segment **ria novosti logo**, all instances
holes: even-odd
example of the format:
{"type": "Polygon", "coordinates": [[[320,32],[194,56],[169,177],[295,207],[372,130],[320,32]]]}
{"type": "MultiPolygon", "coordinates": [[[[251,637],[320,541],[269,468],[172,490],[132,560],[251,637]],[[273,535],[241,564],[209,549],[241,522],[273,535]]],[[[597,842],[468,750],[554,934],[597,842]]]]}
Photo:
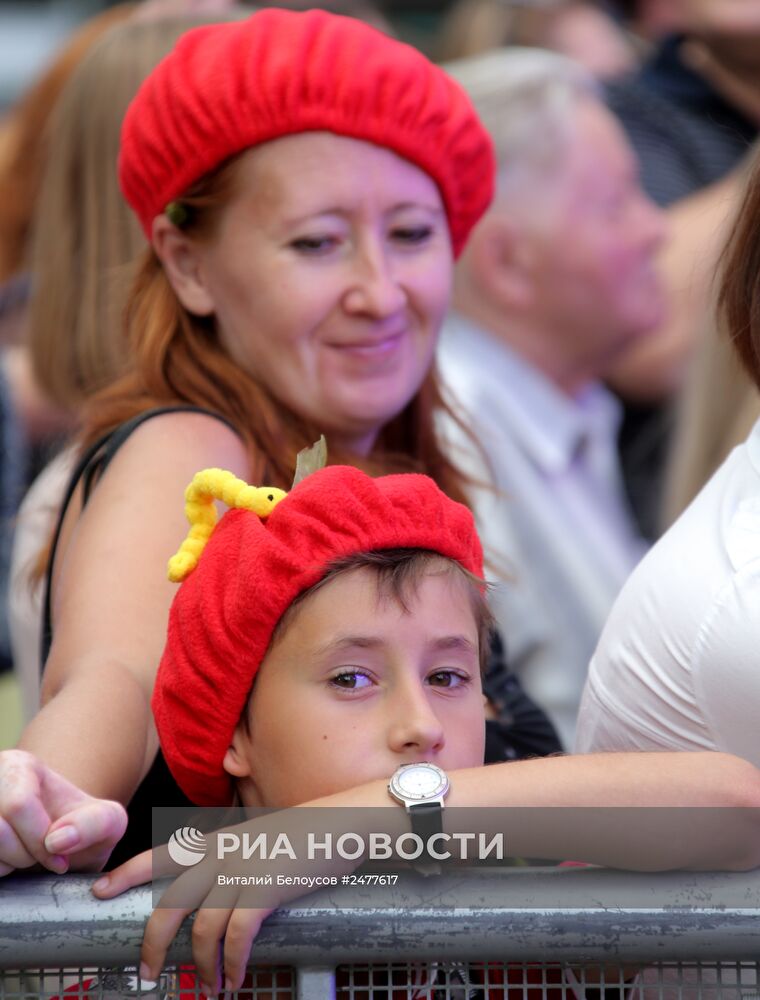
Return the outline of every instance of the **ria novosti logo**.
{"type": "MultiPolygon", "coordinates": [[[[367,835],[353,832],[333,833],[328,831],[300,833],[294,844],[285,831],[278,832],[272,841],[272,834],[255,830],[250,832],[217,831],[215,856],[220,862],[235,859],[245,862],[252,860],[274,861],[284,856],[292,861],[326,859],[360,860],[390,860],[415,861],[425,856],[439,862],[453,858],[459,860],[502,860],[506,857],[503,833],[461,832],[454,833],[436,832],[426,839],[414,832],[403,833],[395,838],[386,832],[372,832],[367,835]]],[[[209,849],[206,836],[195,827],[185,826],[175,830],[169,838],[167,847],[170,858],[181,867],[193,867],[206,857],[209,849]]]]}
{"type": "Polygon", "coordinates": [[[198,829],[191,827],[183,827],[174,831],[168,841],[168,852],[172,860],[177,864],[184,867],[194,866],[203,860],[207,852],[207,843],[206,838],[198,829]]]}

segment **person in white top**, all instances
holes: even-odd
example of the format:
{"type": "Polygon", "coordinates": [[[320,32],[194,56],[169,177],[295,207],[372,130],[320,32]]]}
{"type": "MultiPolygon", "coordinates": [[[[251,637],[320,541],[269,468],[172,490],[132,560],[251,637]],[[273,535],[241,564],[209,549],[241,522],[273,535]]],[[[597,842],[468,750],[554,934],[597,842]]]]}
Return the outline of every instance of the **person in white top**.
{"type": "MultiPolygon", "coordinates": [[[[725,750],[760,764],[760,446],[760,421],[743,444],[737,447],[632,575],[615,604],[592,661],[578,722],[577,750],[725,750]]],[[[756,163],[723,259],[719,306],[727,333],[755,387],[760,385],[760,321],[756,305],[760,288],[757,262],[760,257],[760,166],[756,163]]]]}
{"type": "Polygon", "coordinates": [[[583,70],[560,56],[535,50],[506,50],[451,64],[447,67],[467,89],[494,140],[500,163],[497,200],[478,226],[458,266],[452,315],[445,326],[438,357],[443,380],[485,449],[485,466],[459,428],[448,428],[455,455],[477,479],[494,482],[496,490],[476,488],[475,507],[488,553],[504,584],[494,597],[510,660],[526,688],[551,716],[566,746],[571,747],[588,662],[614,598],[645,550],[626,503],[617,456],[618,406],[599,380],[634,339],[655,330],[664,316],[664,295],[655,258],[664,236],[662,215],[641,190],[634,157],[616,122],[602,104],[594,82],[583,70]]]}

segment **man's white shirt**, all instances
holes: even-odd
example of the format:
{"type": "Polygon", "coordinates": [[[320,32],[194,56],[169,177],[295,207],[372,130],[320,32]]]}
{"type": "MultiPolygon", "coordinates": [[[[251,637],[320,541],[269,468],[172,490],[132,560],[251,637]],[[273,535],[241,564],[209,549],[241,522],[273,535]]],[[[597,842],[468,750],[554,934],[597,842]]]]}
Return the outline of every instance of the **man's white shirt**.
{"type": "Polygon", "coordinates": [[[447,396],[464,415],[482,445],[487,463],[457,426],[447,420],[442,430],[457,464],[477,480],[494,484],[472,489],[473,507],[491,571],[501,582],[491,599],[507,647],[509,660],[529,694],[549,713],[568,749],[573,745],[576,717],[589,662],[607,614],[624,581],[644,553],[645,544],[633,526],[621,480],[616,445],[620,415],[617,401],[599,384],[590,385],[572,399],[533,366],[492,335],[455,315],[445,323],[437,361],[447,396]]]}

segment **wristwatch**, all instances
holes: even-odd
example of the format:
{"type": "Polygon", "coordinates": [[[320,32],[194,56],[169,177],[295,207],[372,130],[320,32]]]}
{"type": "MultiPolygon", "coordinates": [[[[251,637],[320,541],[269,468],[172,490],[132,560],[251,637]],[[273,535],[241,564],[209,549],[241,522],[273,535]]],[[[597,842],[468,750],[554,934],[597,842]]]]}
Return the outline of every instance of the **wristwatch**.
{"type": "Polygon", "coordinates": [[[392,798],[404,806],[411,819],[412,832],[421,838],[426,847],[422,857],[425,863],[415,866],[424,874],[432,874],[440,872],[440,865],[427,851],[427,843],[430,837],[443,831],[442,814],[444,799],[450,788],[448,776],[441,768],[431,762],[420,762],[400,766],[392,776],[388,785],[388,791],[392,798]]]}

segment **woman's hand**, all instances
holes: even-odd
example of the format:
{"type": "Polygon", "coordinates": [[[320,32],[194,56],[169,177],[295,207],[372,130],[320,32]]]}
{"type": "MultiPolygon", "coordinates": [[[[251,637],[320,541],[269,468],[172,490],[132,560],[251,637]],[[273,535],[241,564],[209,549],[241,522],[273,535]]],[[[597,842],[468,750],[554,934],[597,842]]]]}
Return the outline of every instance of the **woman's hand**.
{"type": "Polygon", "coordinates": [[[0,876],[38,864],[58,874],[71,870],[86,871],[99,871],[126,830],[127,817],[124,807],[115,801],[94,798],[71,783],[30,753],[18,749],[0,752],[0,876]]]}

